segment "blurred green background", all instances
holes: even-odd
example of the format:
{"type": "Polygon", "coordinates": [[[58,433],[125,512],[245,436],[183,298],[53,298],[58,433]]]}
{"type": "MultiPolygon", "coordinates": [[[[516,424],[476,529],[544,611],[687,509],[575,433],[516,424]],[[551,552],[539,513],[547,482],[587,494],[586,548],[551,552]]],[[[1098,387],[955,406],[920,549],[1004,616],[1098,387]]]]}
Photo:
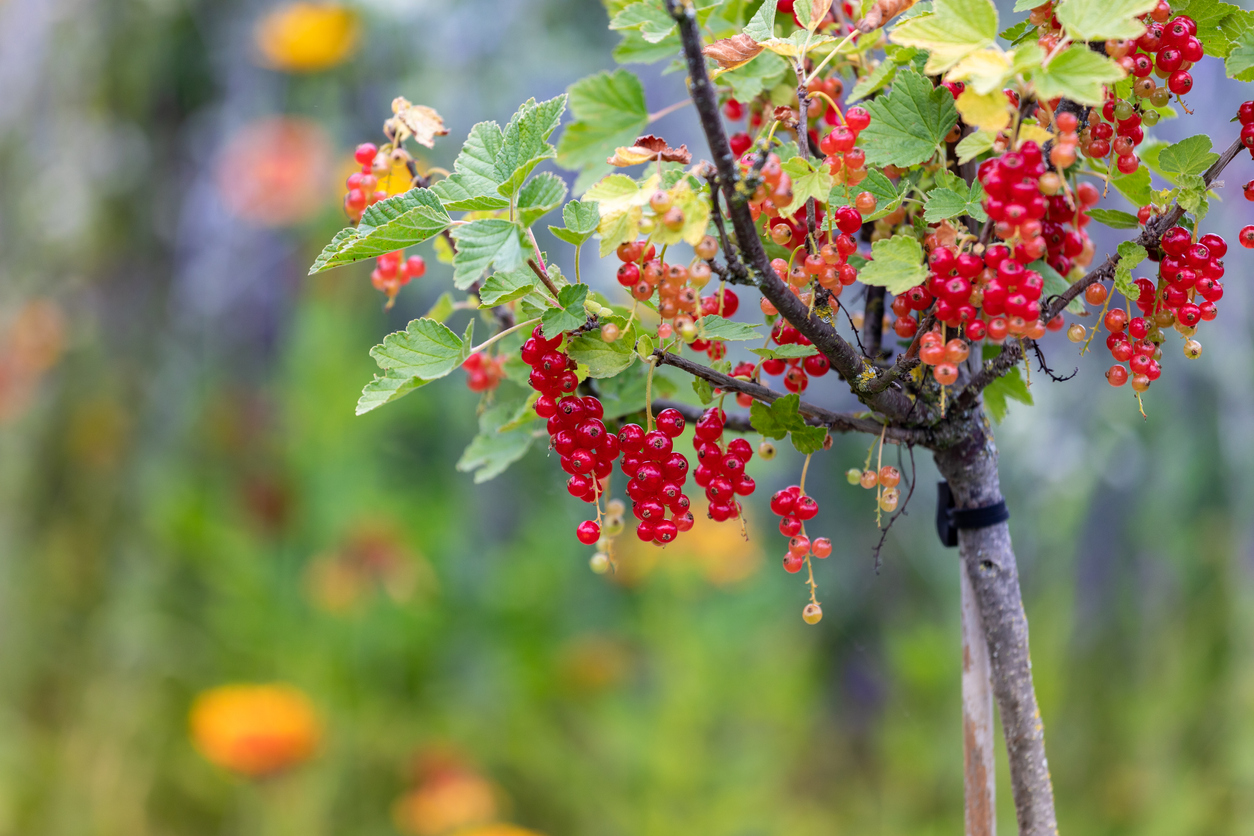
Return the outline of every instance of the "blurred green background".
{"type": "MultiPolygon", "coordinates": [[[[663,553],[641,553],[615,581],[594,575],[571,532],[585,509],[566,495],[557,466],[539,450],[483,486],[453,467],[474,429],[475,400],[457,375],[390,408],[354,419],[353,402],[374,368],[367,350],[447,290],[449,269],[437,262],[385,313],[363,266],[305,279],[306,266],[344,220],[337,204],[354,143],[374,139],[395,95],[439,109],[452,131],[427,160],[447,167],[469,127],[612,64],[604,9],[589,0],[361,0],[338,25],[306,31],[274,14],[292,10],[269,0],[0,0],[0,791],[1,836],[439,834],[439,816],[406,816],[401,802],[451,774],[492,789],[481,820],[511,822],[549,836],[719,836],[959,833],[962,825],[957,560],[932,533],[935,469],[918,453],[919,489],[874,569],[874,500],[842,477],[865,456],[866,438],[841,439],[809,472],[836,554],[816,567],[826,618],[814,629],[802,624],[803,585],[781,571],[764,498],[797,477],[801,461],[790,451],[754,467],[753,540],[700,530],[663,553]],[[232,682],[287,682],[307,693],[322,721],[315,757],[265,781],[238,777],[200,757],[188,736],[188,714],[197,693],[232,682]],[[289,121],[277,155],[263,126],[278,114],[289,121]]],[[[1201,331],[1207,354],[1195,364],[1171,354],[1141,420],[1127,392],[1104,385],[1104,362],[1056,341],[1050,363],[1078,378],[1051,386],[1033,369],[1035,408],[1014,405],[998,434],[1063,832],[1070,834],[1254,834],[1253,399],[1248,256],[1234,246],[1220,319],[1201,331]]],[[[1200,73],[1189,125],[1163,123],[1162,138],[1210,130],[1224,146],[1241,91],[1200,73]]],[[[640,70],[654,110],[683,97],[682,74],[662,74],[665,64],[640,70]]],[[[1232,239],[1251,214],[1237,195],[1207,225],[1232,239]]],[[[666,137],[703,148],[689,111],[658,123],[666,137]]],[[[1014,832],[1003,754],[999,804],[1002,831],[1014,832]]],[[[1231,187],[1252,176],[1245,159],[1224,175],[1231,187]]]]}

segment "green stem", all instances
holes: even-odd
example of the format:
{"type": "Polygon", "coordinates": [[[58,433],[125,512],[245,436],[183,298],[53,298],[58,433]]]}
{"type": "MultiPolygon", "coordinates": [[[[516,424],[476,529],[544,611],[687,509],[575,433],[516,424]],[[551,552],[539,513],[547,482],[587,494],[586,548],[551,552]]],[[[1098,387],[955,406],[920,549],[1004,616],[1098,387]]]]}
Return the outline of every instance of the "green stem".
{"type": "Polygon", "coordinates": [[[498,333],[481,344],[471,349],[471,353],[477,353],[489,347],[504,337],[517,331],[540,322],[540,318],[536,318],[524,322],[518,323],[513,326],[498,333]]]}

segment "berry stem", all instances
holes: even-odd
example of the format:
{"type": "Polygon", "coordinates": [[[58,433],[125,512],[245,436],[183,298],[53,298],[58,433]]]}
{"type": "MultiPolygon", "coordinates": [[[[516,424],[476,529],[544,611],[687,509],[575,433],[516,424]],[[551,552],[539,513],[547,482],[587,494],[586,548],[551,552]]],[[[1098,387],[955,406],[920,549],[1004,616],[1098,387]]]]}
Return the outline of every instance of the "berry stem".
{"type": "Polygon", "coordinates": [[[807,454],[800,479],[799,486],[801,496],[806,496],[805,489],[805,483],[809,465],[813,454],[807,454]]]}
{"type": "Polygon", "coordinates": [[[811,83],[834,57],[849,43],[857,36],[858,32],[856,30],[851,32],[829,52],[827,56],[811,73],[804,81],[807,86],[811,83]]]}
{"type": "Polygon", "coordinates": [[[656,356],[650,356],[647,361],[649,368],[646,379],[646,390],[645,394],[646,400],[646,428],[648,432],[652,432],[654,428],[654,419],[652,407],[652,398],[651,393],[653,374],[658,362],[656,356]]]}
{"type": "Polygon", "coordinates": [[[540,322],[540,318],[535,318],[515,325],[499,332],[481,344],[470,349],[470,354],[478,353],[484,350],[503,338],[511,334],[524,328],[530,327],[540,322]]]}
{"type": "Polygon", "coordinates": [[[685,99],[663,108],[648,115],[648,123],[652,123],[657,121],[672,113],[677,111],[693,103],[689,97],[685,99]]]}

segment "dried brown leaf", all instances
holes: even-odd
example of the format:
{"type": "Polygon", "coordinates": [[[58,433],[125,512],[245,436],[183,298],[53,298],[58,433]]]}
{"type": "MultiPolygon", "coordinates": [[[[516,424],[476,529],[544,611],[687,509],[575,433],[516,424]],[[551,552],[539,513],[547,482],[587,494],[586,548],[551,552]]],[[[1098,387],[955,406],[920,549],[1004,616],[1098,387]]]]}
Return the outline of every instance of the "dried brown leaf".
{"type": "Polygon", "coordinates": [[[732,37],[718,40],[711,43],[704,48],[703,54],[717,62],[721,71],[733,70],[746,64],[755,58],[763,51],[764,47],[749,36],[743,33],[732,37]]]}
{"type": "Polygon", "coordinates": [[[637,138],[633,146],[617,148],[613,156],[606,159],[609,164],[618,167],[627,167],[650,161],[675,162],[685,165],[691,162],[692,156],[686,145],[681,145],[678,149],[670,147],[663,138],[652,135],[645,135],[637,138]]]}
{"type": "Polygon", "coordinates": [[[865,35],[883,26],[896,16],[903,13],[913,7],[918,0],[876,0],[863,18],[857,25],[857,30],[865,35]]]}
{"type": "Polygon", "coordinates": [[[439,114],[432,108],[420,105],[414,105],[402,97],[397,97],[392,104],[394,116],[389,121],[384,131],[394,136],[395,143],[399,145],[411,137],[420,144],[429,148],[434,148],[434,137],[447,135],[449,132],[439,114]]]}

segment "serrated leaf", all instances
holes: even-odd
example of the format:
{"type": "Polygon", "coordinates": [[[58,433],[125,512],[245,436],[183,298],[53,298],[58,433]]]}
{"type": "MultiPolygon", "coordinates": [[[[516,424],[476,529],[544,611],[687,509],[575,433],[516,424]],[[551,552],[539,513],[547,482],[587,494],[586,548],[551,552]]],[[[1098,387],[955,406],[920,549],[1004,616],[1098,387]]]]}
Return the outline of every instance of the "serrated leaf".
{"type": "Polygon", "coordinates": [[[1154,9],[1158,0],[1064,0],[1055,8],[1055,15],[1068,35],[1077,42],[1105,40],[1115,38],[1137,38],[1145,32],[1145,25],[1136,18],[1154,9]]]}
{"type": "Polygon", "coordinates": [[[518,196],[518,211],[522,225],[528,227],[541,217],[559,206],[566,196],[567,186],[563,180],[551,172],[543,172],[530,180],[524,185],[518,196]]]}
{"type": "Polygon", "coordinates": [[[1095,208],[1088,210],[1088,215],[1092,220],[1115,229],[1134,229],[1140,225],[1135,215],[1118,210],[1095,208]]]}
{"type": "Polygon", "coordinates": [[[480,278],[484,272],[494,265],[499,271],[512,271],[524,263],[522,246],[520,239],[521,229],[515,224],[507,220],[496,218],[476,219],[464,225],[454,227],[451,233],[457,245],[457,250],[454,259],[454,285],[459,289],[465,289],[480,278]]]}
{"type": "Polygon", "coordinates": [[[1119,244],[1117,251],[1119,258],[1116,267],[1114,282],[1117,289],[1130,299],[1135,300],[1139,295],[1139,290],[1133,282],[1132,271],[1148,257],[1148,251],[1142,246],[1132,241],[1126,241],[1119,244]]]}
{"type": "Polygon", "coordinates": [[[1204,172],[1219,158],[1219,154],[1212,152],[1212,140],[1206,135],[1195,135],[1161,149],[1158,154],[1158,166],[1166,176],[1173,179],[1181,175],[1200,174],[1204,172]]]}
{"type": "MultiPolygon", "coordinates": [[[[967,88],[980,96],[987,96],[995,92],[1001,93],[1006,83],[1015,72],[1013,51],[1009,53],[1002,51],[1000,47],[994,46],[973,52],[954,65],[946,74],[946,80],[963,82],[967,88]]],[[[961,101],[958,102],[959,112],[963,111],[961,101]]]]}
{"type": "Polygon", "coordinates": [[[829,431],[824,427],[813,427],[809,425],[790,431],[790,439],[795,449],[803,455],[810,455],[822,449],[829,431]]]}
{"type": "Polygon", "coordinates": [[[636,355],[624,339],[610,343],[604,342],[598,335],[584,334],[569,342],[566,352],[579,363],[588,367],[588,376],[595,379],[612,377],[627,369],[635,361],[636,355]]]}
{"type": "Polygon", "coordinates": [[[936,0],[933,6],[933,13],[918,15],[897,24],[890,37],[893,42],[907,46],[914,46],[928,51],[929,55],[925,70],[928,75],[937,75],[948,69],[970,54],[994,43],[998,29],[998,17],[996,8],[990,0],[936,0]]]}
{"type": "Polygon", "coordinates": [[[869,165],[886,165],[909,166],[924,162],[935,154],[939,145],[956,123],[958,116],[953,97],[945,87],[936,88],[925,78],[913,69],[904,69],[898,73],[889,94],[876,97],[866,106],[872,115],[872,122],[860,135],[859,144],[865,151],[869,165]]]}
{"type": "Polygon", "coordinates": [[[1242,34],[1234,43],[1225,61],[1225,71],[1228,76],[1237,80],[1245,82],[1254,81],[1254,28],[1242,34]]]}
{"type": "Polygon", "coordinates": [[[796,394],[790,394],[769,404],[758,401],[754,401],[750,408],[750,422],[755,431],[768,438],[781,439],[794,429],[803,429],[806,425],[798,410],[801,397],[796,394]]]}
{"type": "Polygon", "coordinates": [[[817,34],[811,34],[803,30],[799,30],[784,38],[774,38],[763,41],[762,46],[766,49],[778,55],[788,58],[799,59],[818,47],[836,41],[832,36],[817,34]]]}
{"type": "Polygon", "coordinates": [[[655,44],[647,42],[639,31],[625,29],[621,42],[613,49],[612,56],[617,63],[624,64],[639,63],[650,64],[673,57],[681,51],[678,35],[674,34],[655,44]]]}
{"type": "Polygon", "coordinates": [[[765,0],[743,30],[744,33],[756,41],[761,42],[774,38],[774,27],[777,10],[777,0],[765,0]]]}
{"type": "Polygon", "coordinates": [[[597,202],[592,200],[583,201],[570,201],[563,209],[563,217],[565,228],[549,226],[549,230],[557,237],[565,242],[579,247],[595,233],[600,222],[600,214],[597,202]]]}
{"type": "MultiPolygon", "coordinates": [[[[1037,272],[1042,278],[1044,283],[1042,299],[1046,301],[1049,297],[1059,295],[1066,291],[1070,285],[1067,279],[1059,273],[1045,261],[1039,260],[1028,265],[1028,269],[1037,272]]],[[[1087,311],[1082,298],[1075,298],[1067,305],[1066,310],[1075,314],[1082,315],[1087,311]]]]}
{"type": "Polygon", "coordinates": [[[983,188],[977,180],[969,190],[965,183],[960,183],[957,188],[934,188],[928,195],[925,205],[924,220],[929,223],[936,223],[942,220],[967,215],[982,223],[988,219],[981,204],[985,196],[983,188]]]}
{"type": "Polygon", "coordinates": [[[699,338],[709,341],[739,341],[761,339],[762,335],[758,333],[755,326],[744,323],[732,321],[717,315],[702,316],[699,322],[699,338]]]}
{"type": "Polygon", "coordinates": [[[497,178],[495,161],[504,143],[504,135],[496,122],[482,122],[473,126],[454,164],[454,173],[449,177],[434,184],[431,189],[445,202],[446,208],[451,211],[489,211],[508,207],[508,201],[497,193],[500,182],[497,178]]]}
{"type": "Polygon", "coordinates": [[[817,354],[818,350],[812,345],[790,344],[785,344],[770,348],[751,348],[751,352],[765,359],[784,359],[803,358],[817,354]]]}
{"type": "Polygon", "coordinates": [[[1011,120],[1011,106],[1005,95],[1000,90],[987,94],[979,94],[974,87],[969,87],[961,93],[955,103],[964,122],[981,130],[996,134],[1008,126],[1011,120]]]}
{"type": "Polygon", "coordinates": [[[360,416],[388,403],[393,402],[432,381],[395,371],[388,371],[381,375],[375,375],[373,380],[365,386],[355,408],[355,415],[360,416]]]}
{"type": "Polygon", "coordinates": [[[1004,374],[990,383],[983,392],[984,405],[995,422],[1000,423],[1004,418],[1008,409],[1007,399],[1012,399],[1030,406],[1034,404],[1033,398],[1022,376],[1018,366],[1013,366],[1004,374]]]}
{"type": "Polygon", "coordinates": [[[640,221],[642,217],[642,208],[660,182],[656,174],[647,179],[642,185],[626,175],[614,174],[604,178],[589,189],[584,199],[598,202],[600,218],[598,230],[601,236],[600,255],[606,258],[619,244],[635,240],[638,236],[640,221]]]}
{"type": "Polygon", "coordinates": [[[826,16],[832,5],[832,0],[796,0],[794,11],[795,16],[807,30],[813,32],[826,16]]]}
{"type": "Polygon", "coordinates": [[[861,100],[877,92],[893,82],[899,67],[893,60],[885,58],[875,68],[872,72],[860,79],[851,91],[846,103],[851,104],[861,100]]]}
{"type": "Polygon", "coordinates": [[[501,305],[520,299],[536,289],[536,275],[526,264],[509,271],[497,271],[484,282],[479,293],[481,304],[489,307],[501,305]]]}
{"type": "Polygon", "coordinates": [[[461,472],[473,472],[476,485],[496,477],[525,454],[534,440],[534,431],[540,422],[528,422],[510,429],[506,429],[519,409],[517,399],[498,398],[497,402],[483,412],[479,420],[479,432],[466,449],[455,467],[461,472]]]}
{"type": "Polygon", "coordinates": [[[929,271],[923,263],[923,251],[918,241],[912,235],[898,234],[872,243],[872,259],[859,271],[858,280],[869,286],[882,286],[895,295],[900,295],[913,287],[926,281],[929,271]]]}
{"type": "Polygon", "coordinates": [[[1082,104],[1101,105],[1104,99],[1103,87],[1124,78],[1126,73],[1116,62],[1105,56],[1092,51],[1086,45],[1077,44],[1054,57],[1049,63],[1033,74],[1038,97],[1042,99],[1049,99],[1060,96],[1082,104]]]}
{"type": "Polygon", "coordinates": [[[575,284],[560,288],[557,301],[560,307],[546,310],[541,319],[542,333],[547,340],[556,336],[584,325],[587,320],[587,315],[584,307],[589,291],[587,285],[575,284]]]}
{"type": "Polygon", "coordinates": [[[995,134],[984,131],[976,131],[967,135],[956,145],[955,149],[960,165],[965,163],[992,149],[996,138],[995,134]]]}
{"type": "Polygon", "coordinates": [[[375,204],[366,210],[358,226],[340,231],[321,253],[310,268],[309,275],[340,266],[375,257],[426,241],[449,227],[452,222],[437,196],[429,189],[414,189],[375,204]]]}
{"type": "Polygon", "coordinates": [[[631,144],[648,126],[648,114],[643,86],[635,74],[620,68],[612,72],[602,72],[580,80],[568,88],[570,109],[575,121],[567,125],[557,145],[557,163],[566,169],[583,169],[585,177],[595,177],[609,169],[606,160],[617,147],[631,144]]]}
{"type": "Polygon", "coordinates": [[[1207,56],[1225,58],[1230,56],[1235,43],[1254,23],[1254,14],[1234,5],[1213,0],[1189,0],[1183,3],[1173,3],[1173,15],[1189,16],[1197,26],[1197,37],[1201,43],[1207,56]]]}
{"type": "Polygon", "coordinates": [[[638,355],[642,360],[646,360],[655,350],[655,346],[653,338],[647,334],[641,334],[637,340],[635,349],[638,355]]]}
{"type": "Polygon", "coordinates": [[[406,330],[387,335],[382,343],[371,349],[370,355],[381,369],[400,371],[429,380],[444,376],[462,363],[469,354],[470,338],[473,331],[473,319],[470,324],[465,335],[461,337],[441,323],[428,319],[415,319],[408,324],[406,330]]]}
{"type": "Polygon", "coordinates": [[[549,100],[537,103],[534,99],[530,99],[521,106],[504,130],[504,143],[494,162],[496,176],[499,182],[498,193],[506,198],[516,195],[525,180],[540,162],[555,157],[556,151],[547,141],[560,123],[561,116],[566,107],[567,95],[562,94],[549,100]]]}
{"type": "Polygon", "coordinates": [[[685,223],[677,229],[672,229],[660,223],[655,226],[651,241],[659,245],[669,245],[684,242],[694,246],[700,242],[707,232],[711,210],[711,206],[704,190],[700,192],[694,190],[687,179],[680,181],[667,192],[672,197],[673,208],[678,208],[683,214],[685,223]]]}
{"type": "Polygon", "coordinates": [[[645,41],[649,43],[658,43],[667,37],[676,28],[676,21],[666,12],[661,0],[640,0],[627,6],[613,17],[609,25],[610,30],[638,30],[645,41]]]}
{"type": "MultiPolygon", "coordinates": [[[[1019,38],[1023,36],[1029,28],[1033,28],[1027,20],[1023,20],[999,33],[999,37],[1012,43],[1016,42],[1019,38]]],[[[1015,7],[1012,11],[1019,12],[1025,10],[1019,7],[1023,2],[1030,2],[1030,0],[1018,0],[1015,7]]]]}
{"type": "Polygon", "coordinates": [[[817,168],[806,158],[796,156],[783,163],[781,168],[792,180],[792,200],[780,213],[789,217],[806,204],[807,199],[814,199],[820,203],[826,203],[835,179],[828,173],[825,166],[817,168]]]}

